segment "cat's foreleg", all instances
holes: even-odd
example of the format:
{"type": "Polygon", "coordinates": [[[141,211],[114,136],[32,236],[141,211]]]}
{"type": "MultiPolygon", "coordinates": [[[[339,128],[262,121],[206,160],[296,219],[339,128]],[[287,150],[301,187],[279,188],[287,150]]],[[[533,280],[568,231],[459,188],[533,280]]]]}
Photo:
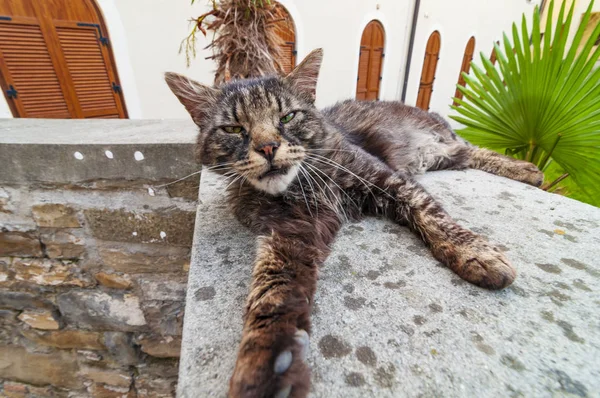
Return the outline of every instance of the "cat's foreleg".
{"type": "Polygon", "coordinates": [[[535,165],[529,162],[505,156],[484,148],[472,147],[469,152],[468,167],[481,170],[493,174],[505,177],[532,185],[538,187],[543,183],[544,175],[535,165]]]}
{"type": "MultiPolygon", "coordinates": [[[[310,370],[304,361],[308,348],[308,335],[310,331],[310,316],[317,279],[317,268],[327,255],[328,250],[319,247],[296,235],[291,237],[274,232],[270,235],[260,237],[258,241],[258,249],[253,271],[253,280],[247,301],[242,338],[233,375],[230,382],[229,397],[306,397],[310,386],[310,370]]],[[[310,230],[308,234],[315,235],[310,230]]]]}
{"type": "Polygon", "coordinates": [[[389,213],[396,221],[406,223],[421,237],[430,248],[434,256],[451,269],[463,279],[479,286],[492,289],[501,289],[511,284],[517,275],[515,270],[501,251],[473,232],[457,224],[419,183],[404,175],[394,175],[388,179],[384,186],[386,192],[397,200],[388,202],[391,209],[389,213]]]}

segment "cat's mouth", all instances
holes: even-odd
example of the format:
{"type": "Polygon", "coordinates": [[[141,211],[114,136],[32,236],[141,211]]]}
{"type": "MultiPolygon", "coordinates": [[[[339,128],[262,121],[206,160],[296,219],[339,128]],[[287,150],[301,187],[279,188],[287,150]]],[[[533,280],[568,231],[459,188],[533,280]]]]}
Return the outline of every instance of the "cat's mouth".
{"type": "Polygon", "coordinates": [[[259,181],[263,179],[268,177],[272,177],[281,175],[285,175],[289,172],[290,168],[291,167],[283,167],[271,166],[271,168],[257,178],[259,181]]]}

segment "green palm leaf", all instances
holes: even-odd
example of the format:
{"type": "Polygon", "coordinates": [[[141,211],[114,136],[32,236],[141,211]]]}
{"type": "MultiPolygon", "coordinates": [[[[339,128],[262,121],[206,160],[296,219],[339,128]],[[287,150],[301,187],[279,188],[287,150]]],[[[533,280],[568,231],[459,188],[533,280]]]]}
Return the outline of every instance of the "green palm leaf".
{"type": "Polygon", "coordinates": [[[600,23],[588,39],[584,40],[585,31],[590,19],[594,1],[591,1],[572,42],[569,42],[569,31],[574,22],[574,4],[566,11],[564,1],[558,12],[557,24],[553,27],[554,0],[549,5],[545,31],[542,36],[539,7],[535,10],[531,30],[524,14],[520,29],[513,23],[511,38],[504,33],[502,46],[495,44],[498,63],[494,66],[482,53],[480,65],[472,64],[472,75],[464,75],[465,87],[458,86],[458,90],[463,94],[463,100],[455,98],[453,119],[465,126],[458,133],[474,144],[490,148],[534,163],[546,171],[549,182],[562,173],[568,173],[571,181],[566,184],[570,189],[575,185],[584,192],[572,195],[600,207],[600,68],[595,67],[600,57],[600,46],[595,46],[595,42],[600,35],[600,23]]]}

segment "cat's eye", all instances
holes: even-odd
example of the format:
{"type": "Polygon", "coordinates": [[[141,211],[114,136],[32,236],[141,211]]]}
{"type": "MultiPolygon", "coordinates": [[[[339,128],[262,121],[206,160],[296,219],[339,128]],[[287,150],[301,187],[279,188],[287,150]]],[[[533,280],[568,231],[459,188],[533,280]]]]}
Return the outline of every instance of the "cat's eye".
{"type": "Polygon", "coordinates": [[[228,133],[235,134],[240,134],[244,132],[244,128],[240,126],[225,126],[221,128],[228,133]]]}
{"type": "Polygon", "coordinates": [[[295,112],[291,112],[284,116],[280,119],[281,123],[285,124],[290,122],[290,121],[294,119],[295,115],[295,112]]]}

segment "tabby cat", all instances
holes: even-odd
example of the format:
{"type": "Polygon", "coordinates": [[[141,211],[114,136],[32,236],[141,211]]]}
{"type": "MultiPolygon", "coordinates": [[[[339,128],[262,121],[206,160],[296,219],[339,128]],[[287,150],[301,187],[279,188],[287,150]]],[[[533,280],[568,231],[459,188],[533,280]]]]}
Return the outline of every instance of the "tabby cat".
{"type": "Polygon", "coordinates": [[[318,268],[326,259],[337,232],[344,221],[367,215],[384,215],[411,228],[426,244],[436,258],[465,280],[484,288],[501,289],[511,284],[517,273],[502,253],[480,236],[457,224],[411,175],[431,170],[475,168],[537,186],[541,184],[544,175],[533,165],[473,146],[458,137],[441,116],[395,102],[360,102],[349,100],[319,112],[314,105],[322,53],[320,49],[312,52],[287,76],[234,81],[215,88],[200,84],[180,75],[167,72],[165,80],[199,127],[197,151],[203,165],[232,179],[227,192],[229,203],[238,219],[258,234],[258,246],[253,269],[253,279],[245,310],[243,331],[236,364],[229,388],[231,397],[305,397],[310,388],[310,372],[304,361],[310,332],[310,316],[316,285],[318,268]]]}

